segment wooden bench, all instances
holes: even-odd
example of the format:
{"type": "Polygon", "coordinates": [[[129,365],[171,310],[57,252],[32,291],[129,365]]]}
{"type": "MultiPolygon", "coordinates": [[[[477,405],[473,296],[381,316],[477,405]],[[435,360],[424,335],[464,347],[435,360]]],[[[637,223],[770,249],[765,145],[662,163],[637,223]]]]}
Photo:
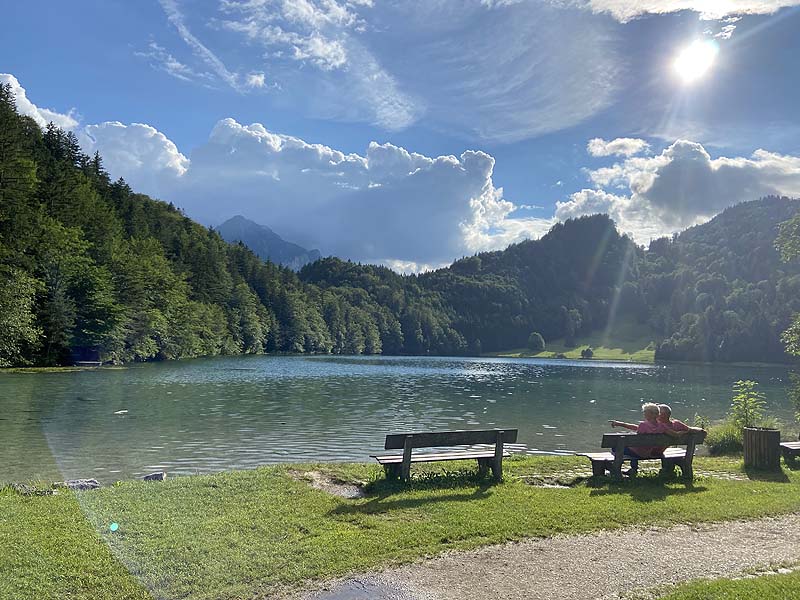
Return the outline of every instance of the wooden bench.
{"type": "Polygon", "coordinates": [[[663,457],[639,459],[636,460],[661,460],[664,474],[674,472],[675,465],[680,466],[684,478],[691,479],[693,475],[692,464],[696,445],[704,443],[706,432],[702,432],[687,432],[676,438],[663,434],[608,433],[603,435],[601,448],[612,448],[615,452],[580,453],[579,455],[588,457],[592,462],[592,471],[594,476],[603,475],[608,470],[614,478],[622,478],[622,462],[633,460],[632,457],[624,455],[624,449],[631,447],[667,447],[663,453],[663,457]],[[678,445],[686,446],[686,449],[671,447],[678,445]]]}
{"type": "Polygon", "coordinates": [[[518,429],[493,429],[489,430],[450,431],[391,434],[386,436],[384,450],[403,450],[403,454],[378,454],[372,455],[384,468],[387,478],[399,477],[404,481],[409,481],[411,463],[475,459],[478,463],[479,473],[484,475],[490,467],[495,480],[500,481],[502,477],[502,458],[511,456],[504,448],[504,443],[516,443],[518,429]],[[444,452],[429,452],[413,454],[411,450],[421,448],[433,448],[475,445],[492,445],[492,448],[457,448],[444,452]]]}
{"type": "Polygon", "coordinates": [[[780,444],[781,451],[783,455],[784,459],[787,463],[793,462],[798,455],[800,455],[800,441],[796,442],[784,442],[780,444]]]}

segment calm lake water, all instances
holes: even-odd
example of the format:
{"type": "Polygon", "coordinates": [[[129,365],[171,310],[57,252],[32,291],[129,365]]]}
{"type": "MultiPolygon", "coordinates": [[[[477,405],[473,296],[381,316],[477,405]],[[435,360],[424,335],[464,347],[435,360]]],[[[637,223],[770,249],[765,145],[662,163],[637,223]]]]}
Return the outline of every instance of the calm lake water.
{"type": "Polygon", "coordinates": [[[92,477],[108,482],[163,469],[173,474],[196,474],[289,461],[369,460],[368,454],[382,448],[384,434],[394,431],[518,427],[521,452],[564,452],[596,448],[610,418],[637,421],[642,401],[668,402],[677,418],[691,420],[696,412],[717,419],[727,412],[734,380],[747,378],[758,380],[768,399],[768,413],[790,423],[791,412],[787,395],[787,368],[632,364],[557,360],[402,357],[259,356],[204,359],[67,373],[37,374],[0,374],[0,481],[92,477]]]}

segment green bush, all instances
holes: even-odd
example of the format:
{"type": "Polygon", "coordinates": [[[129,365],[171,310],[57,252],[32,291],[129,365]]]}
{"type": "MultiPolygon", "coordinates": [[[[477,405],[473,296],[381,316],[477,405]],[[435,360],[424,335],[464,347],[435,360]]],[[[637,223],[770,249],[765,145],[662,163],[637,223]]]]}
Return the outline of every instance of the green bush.
{"type": "Polygon", "coordinates": [[[527,348],[533,352],[541,352],[545,350],[545,342],[543,336],[538,332],[532,332],[529,337],[527,343],[527,348]]]}
{"type": "Polygon", "coordinates": [[[705,442],[712,456],[740,453],[743,448],[743,429],[730,419],[726,421],[708,428],[708,433],[705,442]]]}

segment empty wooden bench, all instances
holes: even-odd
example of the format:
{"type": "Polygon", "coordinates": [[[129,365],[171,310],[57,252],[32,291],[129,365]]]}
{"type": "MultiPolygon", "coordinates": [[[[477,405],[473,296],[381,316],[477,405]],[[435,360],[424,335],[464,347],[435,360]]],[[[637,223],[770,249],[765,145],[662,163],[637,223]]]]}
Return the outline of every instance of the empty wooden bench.
{"type": "Polygon", "coordinates": [[[624,455],[624,449],[631,447],[667,447],[663,453],[663,457],[636,459],[637,460],[660,460],[662,464],[662,472],[667,473],[673,472],[676,465],[680,467],[683,476],[688,479],[693,478],[693,470],[692,465],[696,445],[704,443],[706,431],[686,432],[675,438],[662,434],[608,433],[603,435],[601,448],[611,448],[614,452],[579,453],[591,459],[593,476],[604,475],[607,470],[616,478],[622,478],[622,465],[624,461],[634,460],[628,456],[624,455]],[[673,446],[685,446],[685,448],[678,448],[673,446]]]}
{"type": "Polygon", "coordinates": [[[375,454],[370,456],[376,459],[384,468],[387,478],[400,477],[404,482],[410,479],[410,468],[412,463],[473,459],[477,460],[479,472],[484,475],[490,467],[495,480],[502,480],[502,459],[511,455],[504,449],[504,444],[516,442],[518,429],[493,429],[486,430],[448,431],[390,434],[386,436],[384,450],[403,450],[403,454],[375,454]],[[437,448],[476,445],[492,445],[486,448],[455,448],[445,451],[413,453],[413,449],[426,448],[437,448]]]}
{"type": "Polygon", "coordinates": [[[784,442],[780,444],[781,451],[783,455],[784,459],[787,463],[793,462],[798,455],[800,455],[800,441],[796,442],[784,442]]]}

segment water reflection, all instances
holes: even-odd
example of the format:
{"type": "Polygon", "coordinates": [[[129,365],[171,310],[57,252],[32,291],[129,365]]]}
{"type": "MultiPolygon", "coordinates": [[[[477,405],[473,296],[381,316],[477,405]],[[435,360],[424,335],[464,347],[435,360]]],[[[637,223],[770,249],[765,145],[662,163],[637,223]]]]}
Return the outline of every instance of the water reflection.
{"type": "Polygon", "coordinates": [[[642,401],[669,402],[678,418],[691,419],[696,412],[718,419],[727,411],[732,381],[742,378],[758,379],[770,402],[769,412],[785,420],[792,418],[786,391],[787,371],[780,367],[662,366],[572,361],[398,357],[320,357],[233,357],[136,366],[127,369],[48,374],[11,374],[0,376],[0,480],[92,476],[107,481],[136,476],[155,470],[192,474],[287,461],[338,460],[367,460],[370,452],[381,448],[385,432],[506,426],[519,428],[519,450],[557,452],[595,448],[609,418],[635,420],[642,401]]]}

